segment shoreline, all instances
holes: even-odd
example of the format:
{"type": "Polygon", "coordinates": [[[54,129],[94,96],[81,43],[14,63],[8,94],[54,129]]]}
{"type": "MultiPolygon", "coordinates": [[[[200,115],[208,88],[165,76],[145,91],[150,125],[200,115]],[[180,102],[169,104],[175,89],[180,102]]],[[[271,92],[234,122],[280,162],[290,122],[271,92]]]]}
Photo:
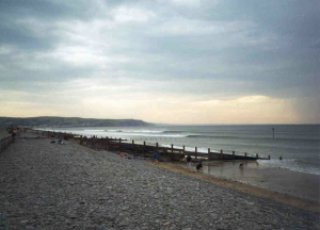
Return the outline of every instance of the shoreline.
{"type": "Polygon", "coordinates": [[[229,162],[223,161],[221,162],[209,162],[203,166],[203,173],[215,176],[215,177],[248,184],[283,194],[287,194],[296,197],[314,202],[320,203],[320,175],[311,174],[295,171],[285,168],[268,165],[268,162],[260,161],[251,162],[245,161],[235,161],[229,162]]]}
{"type": "MultiPolygon", "coordinates": [[[[320,191],[319,176],[309,175],[295,172],[285,169],[267,167],[257,161],[234,160],[232,161],[212,161],[204,162],[203,168],[201,170],[203,175],[209,177],[205,179],[210,181],[210,177],[215,178],[211,181],[218,182],[225,187],[227,181],[232,184],[227,186],[234,189],[232,190],[248,191],[247,193],[257,194],[262,197],[272,197],[281,200],[285,203],[290,204],[293,199],[294,206],[301,207],[312,206],[312,209],[304,209],[320,212],[320,191]],[[243,167],[239,168],[239,163],[243,163],[243,167]],[[240,189],[236,188],[238,186],[242,187],[240,189]],[[311,196],[314,199],[310,199],[311,196]]],[[[193,170],[194,166],[186,168],[184,163],[171,162],[161,164],[170,165],[169,169],[171,169],[177,166],[180,172],[190,171],[186,174],[194,175],[195,171],[193,170]]],[[[146,158],[145,161],[150,163],[150,159],[146,158]]],[[[117,153],[117,151],[108,150],[111,152],[117,153]]],[[[124,149],[122,152],[126,152],[124,149]]]]}
{"type": "MultiPolygon", "coordinates": [[[[266,167],[256,161],[235,160],[233,161],[213,161],[205,162],[201,171],[203,175],[200,178],[223,186],[229,188],[262,197],[268,197],[296,207],[299,207],[305,210],[310,210],[320,212],[320,206],[319,187],[315,187],[315,185],[319,185],[319,177],[315,176],[309,180],[310,176],[283,169],[266,167]],[[243,163],[244,166],[239,169],[239,163],[243,163]],[[295,173],[296,174],[301,174],[297,181],[295,173]],[[311,196],[314,199],[310,199],[311,196]]],[[[193,176],[197,173],[193,170],[185,167],[185,164],[170,162],[172,163],[160,163],[163,165],[170,165],[165,169],[170,169],[175,168],[174,171],[193,176]]],[[[147,162],[150,163],[149,159],[143,159],[147,162]]],[[[117,153],[117,151],[108,150],[111,152],[117,153]]]]}
{"type": "Polygon", "coordinates": [[[309,200],[278,192],[270,190],[249,184],[244,183],[237,181],[233,181],[228,179],[224,179],[216,177],[215,176],[197,172],[193,170],[187,168],[178,164],[170,163],[162,163],[164,162],[157,163],[151,162],[150,165],[172,172],[204,181],[226,188],[258,197],[270,199],[288,205],[304,210],[309,211],[320,213],[320,202],[313,202],[309,200]]]}
{"type": "Polygon", "coordinates": [[[100,151],[83,146],[74,141],[67,141],[62,144],[34,135],[27,134],[18,138],[16,142],[0,154],[0,212],[5,217],[4,221],[13,229],[121,229],[125,230],[152,229],[289,229],[297,228],[310,229],[320,229],[318,225],[318,212],[308,211],[279,202],[232,189],[232,184],[239,189],[244,187],[237,184],[219,180],[215,183],[207,183],[214,181],[213,177],[184,169],[168,163],[154,163],[148,160],[128,158],[122,156],[114,152],[104,150],[100,151]],[[171,170],[163,170],[171,167],[171,170]]]}

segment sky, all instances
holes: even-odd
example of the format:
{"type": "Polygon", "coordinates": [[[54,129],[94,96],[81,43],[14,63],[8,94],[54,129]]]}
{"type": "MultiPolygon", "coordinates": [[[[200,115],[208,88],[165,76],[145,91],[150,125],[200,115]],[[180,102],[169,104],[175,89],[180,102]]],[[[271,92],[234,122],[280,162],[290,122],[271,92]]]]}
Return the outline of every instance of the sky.
{"type": "Polygon", "coordinates": [[[27,0],[0,0],[0,116],[28,117],[33,116],[71,116],[93,118],[133,118],[155,123],[201,124],[320,123],[320,2],[316,0],[271,0],[267,1],[245,0],[241,1],[229,0],[149,0],[141,1],[119,0],[27,0]]]}

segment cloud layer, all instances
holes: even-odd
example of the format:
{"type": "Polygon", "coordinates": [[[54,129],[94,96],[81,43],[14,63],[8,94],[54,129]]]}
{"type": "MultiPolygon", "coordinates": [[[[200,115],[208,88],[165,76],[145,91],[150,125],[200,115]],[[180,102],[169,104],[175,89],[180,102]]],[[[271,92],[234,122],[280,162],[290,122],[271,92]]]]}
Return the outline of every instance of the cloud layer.
{"type": "Polygon", "coordinates": [[[109,1],[98,0],[90,1],[35,1],[2,0],[0,4],[0,116],[13,116],[53,115],[116,118],[138,118],[153,122],[182,123],[312,123],[320,121],[319,91],[320,79],[320,32],[318,28],[320,4],[315,0],[304,2],[291,0],[259,2],[246,0],[236,3],[232,1],[207,0],[109,1]]]}

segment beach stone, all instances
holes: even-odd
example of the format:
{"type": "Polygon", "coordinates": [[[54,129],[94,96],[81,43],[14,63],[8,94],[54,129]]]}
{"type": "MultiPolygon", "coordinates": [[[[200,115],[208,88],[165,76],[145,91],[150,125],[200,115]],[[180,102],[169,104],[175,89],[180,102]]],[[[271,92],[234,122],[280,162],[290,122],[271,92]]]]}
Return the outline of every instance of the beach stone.
{"type": "Polygon", "coordinates": [[[298,229],[320,229],[317,214],[287,206],[268,199],[260,198],[231,190],[190,177],[165,171],[151,165],[147,161],[135,159],[129,160],[121,158],[116,154],[105,151],[96,151],[69,141],[67,145],[53,145],[46,139],[25,139],[21,138],[0,154],[0,212],[11,214],[6,216],[13,229],[24,229],[28,228],[53,230],[58,229],[131,229],[182,229],[186,230],[195,229],[298,229]]]}
{"type": "Polygon", "coordinates": [[[27,224],[29,221],[30,220],[22,220],[19,222],[23,225],[27,224]]]}

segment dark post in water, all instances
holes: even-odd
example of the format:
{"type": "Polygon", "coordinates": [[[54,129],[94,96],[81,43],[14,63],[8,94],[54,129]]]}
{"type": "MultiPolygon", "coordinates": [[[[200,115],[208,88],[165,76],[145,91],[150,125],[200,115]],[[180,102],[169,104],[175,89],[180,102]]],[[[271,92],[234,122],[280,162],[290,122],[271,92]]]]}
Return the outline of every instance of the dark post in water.
{"type": "Polygon", "coordinates": [[[272,136],[274,140],[275,138],[275,128],[272,128],[272,136]]]}

